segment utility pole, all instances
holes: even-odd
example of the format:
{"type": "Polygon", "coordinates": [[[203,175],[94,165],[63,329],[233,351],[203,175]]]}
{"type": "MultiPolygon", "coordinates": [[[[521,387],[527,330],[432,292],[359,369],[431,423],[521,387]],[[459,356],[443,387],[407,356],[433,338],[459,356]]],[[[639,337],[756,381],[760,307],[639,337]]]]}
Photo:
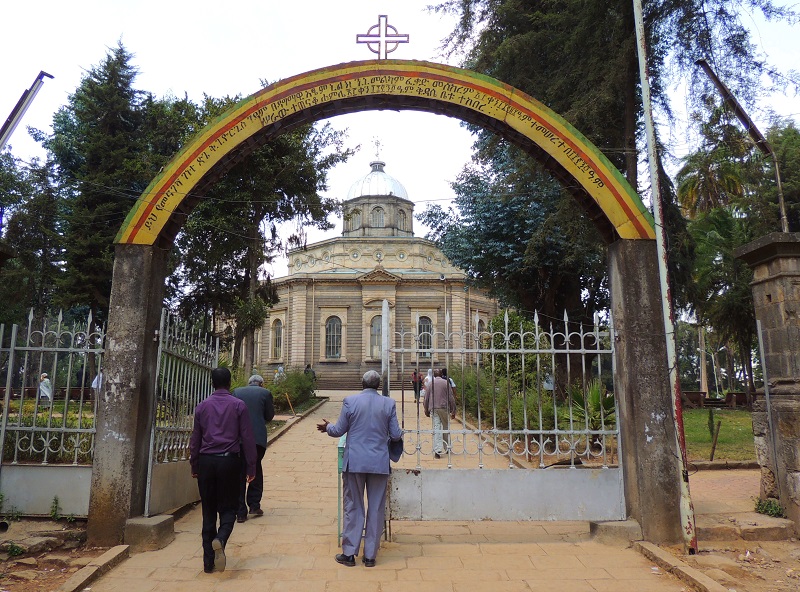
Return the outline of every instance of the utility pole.
{"type": "Polygon", "coordinates": [[[41,70],[30,88],[24,91],[21,97],[0,130],[0,152],[4,149],[7,142],[37,94],[43,84],[45,78],[54,78],[53,76],[41,70]]]}
{"type": "Polygon", "coordinates": [[[755,144],[763,154],[771,157],[774,163],[781,219],[782,232],[788,234],[789,230],[778,160],[771,145],[759,130],[740,104],[727,87],[719,78],[705,59],[697,59],[695,64],[700,66],[718,90],[725,104],[732,110],[755,144]]]}
{"type": "Polygon", "coordinates": [[[678,378],[678,365],[675,338],[675,328],[674,317],[671,305],[667,263],[666,242],[666,234],[659,182],[658,161],[647,65],[646,40],[644,32],[642,0],[633,0],[639,69],[647,143],[653,212],[656,228],[656,242],[662,300],[662,312],[664,323],[668,369],[672,403],[673,420],[675,424],[676,444],[679,451],[678,460],[681,489],[680,512],[684,542],[689,554],[696,554],[698,550],[694,510],[690,494],[680,386],[678,378]]]}

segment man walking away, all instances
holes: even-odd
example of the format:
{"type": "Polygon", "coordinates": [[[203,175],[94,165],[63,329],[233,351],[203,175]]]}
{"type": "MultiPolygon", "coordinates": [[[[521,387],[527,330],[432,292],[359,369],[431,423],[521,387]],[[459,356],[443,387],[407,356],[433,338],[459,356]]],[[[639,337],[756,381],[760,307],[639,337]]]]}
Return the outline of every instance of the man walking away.
{"type": "Polygon", "coordinates": [[[432,417],[432,423],[434,435],[434,456],[437,460],[450,449],[449,419],[455,419],[456,405],[453,392],[448,380],[441,377],[441,371],[436,369],[432,380],[426,385],[423,404],[425,416],[432,417]]]}
{"type": "Polygon", "coordinates": [[[419,404],[422,382],[422,376],[415,369],[412,373],[411,378],[414,394],[415,402],[419,404]]]}
{"type": "Polygon", "coordinates": [[[364,374],[362,381],[363,392],[344,398],[340,416],[335,425],[325,419],[317,426],[318,430],[336,438],[347,435],[342,464],[344,503],[344,517],[342,537],[342,553],[335,556],[337,562],[346,566],[354,566],[362,541],[362,527],[364,531],[364,552],[362,560],[366,567],[374,567],[384,525],[386,493],[390,468],[389,441],[399,442],[402,437],[396,414],[396,405],[394,400],[379,393],[380,375],[372,369],[364,374]],[[367,497],[366,520],[365,524],[364,490],[367,497]]]}
{"type": "Polygon", "coordinates": [[[238,505],[240,471],[243,454],[246,464],[247,482],[253,481],[256,469],[256,449],[246,404],[230,394],[231,374],[227,368],[214,368],[211,373],[213,393],[195,408],[194,428],[190,440],[190,463],[193,477],[197,478],[202,507],[202,535],[204,572],[225,571],[226,562],[225,547],[234,527],[238,505]]]}
{"type": "Polygon", "coordinates": [[[244,402],[248,411],[256,447],[256,468],[255,477],[249,484],[246,479],[246,468],[243,462],[241,472],[237,522],[246,522],[248,511],[253,516],[262,516],[264,512],[261,506],[261,502],[263,494],[263,476],[262,461],[264,457],[267,445],[267,431],[266,424],[274,418],[274,408],[273,397],[270,391],[263,387],[264,379],[257,374],[250,377],[247,387],[239,387],[233,391],[233,395],[244,402]]]}

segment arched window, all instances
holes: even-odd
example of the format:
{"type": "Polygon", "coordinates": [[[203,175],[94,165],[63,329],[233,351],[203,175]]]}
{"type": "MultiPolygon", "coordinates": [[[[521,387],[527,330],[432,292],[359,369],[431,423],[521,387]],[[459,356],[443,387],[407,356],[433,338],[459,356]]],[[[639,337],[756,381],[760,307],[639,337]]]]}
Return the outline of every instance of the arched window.
{"type": "Polygon", "coordinates": [[[360,210],[354,210],[351,215],[351,229],[356,230],[361,227],[361,214],[360,210]]]}
{"type": "Polygon", "coordinates": [[[342,324],[340,319],[335,316],[330,316],[326,322],[325,340],[326,348],[326,358],[333,359],[337,359],[341,357],[342,345],[342,324]]]}
{"type": "Polygon", "coordinates": [[[370,358],[375,359],[381,359],[382,341],[382,315],[378,315],[372,318],[370,329],[370,358]]]}
{"type": "Polygon", "coordinates": [[[272,327],[272,358],[280,358],[282,354],[282,322],[279,318],[273,322],[272,327]]]}
{"type": "Polygon", "coordinates": [[[407,222],[407,216],[405,211],[401,210],[398,213],[398,229],[402,231],[407,230],[406,226],[407,222]]]}
{"type": "Polygon", "coordinates": [[[381,207],[377,207],[372,210],[372,226],[375,228],[384,228],[384,211],[381,207]]]}
{"type": "MultiPolygon", "coordinates": [[[[433,328],[431,319],[426,316],[420,316],[418,323],[418,331],[419,341],[418,350],[430,350],[432,347],[432,334],[433,328]]],[[[420,354],[426,357],[430,356],[430,352],[423,352],[420,354]]]]}

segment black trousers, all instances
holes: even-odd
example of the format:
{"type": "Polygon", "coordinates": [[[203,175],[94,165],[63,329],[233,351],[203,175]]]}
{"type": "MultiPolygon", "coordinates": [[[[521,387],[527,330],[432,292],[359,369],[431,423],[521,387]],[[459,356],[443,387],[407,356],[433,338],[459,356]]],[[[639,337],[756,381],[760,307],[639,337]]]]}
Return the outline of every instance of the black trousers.
{"type": "Polygon", "coordinates": [[[238,503],[239,482],[242,460],[237,456],[217,456],[199,454],[198,486],[202,507],[202,540],[204,555],[204,567],[212,567],[214,562],[214,553],[211,542],[216,538],[220,539],[225,546],[232,532],[235,522],[238,503]]]}
{"type": "Polygon", "coordinates": [[[262,460],[265,454],[266,449],[260,445],[256,445],[257,455],[256,472],[254,480],[248,485],[246,482],[246,462],[242,458],[242,464],[239,493],[238,512],[238,517],[246,517],[249,508],[250,512],[260,509],[261,502],[263,494],[263,477],[262,460]]]}

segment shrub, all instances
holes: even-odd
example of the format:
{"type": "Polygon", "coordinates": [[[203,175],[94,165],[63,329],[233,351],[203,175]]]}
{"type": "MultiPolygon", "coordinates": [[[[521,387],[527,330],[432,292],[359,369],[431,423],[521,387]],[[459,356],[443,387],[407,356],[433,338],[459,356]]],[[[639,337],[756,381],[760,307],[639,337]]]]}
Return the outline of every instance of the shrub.
{"type": "Polygon", "coordinates": [[[766,499],[756,499],[755,506],[755,512],[777,518],[782,518],[786,517],[785,511],[778,500],[773,498],[768,498],[766,499]]]}
{"type": "Polygon", "coordinates": [[[285,372],[284,378],[278,382],[271,381],[264,386],[272,392],[276,412],[285,412],[308,400],[314,396],[314,385],[311,376],[304,373],[303,369],[288,368],[285,372]]]}

